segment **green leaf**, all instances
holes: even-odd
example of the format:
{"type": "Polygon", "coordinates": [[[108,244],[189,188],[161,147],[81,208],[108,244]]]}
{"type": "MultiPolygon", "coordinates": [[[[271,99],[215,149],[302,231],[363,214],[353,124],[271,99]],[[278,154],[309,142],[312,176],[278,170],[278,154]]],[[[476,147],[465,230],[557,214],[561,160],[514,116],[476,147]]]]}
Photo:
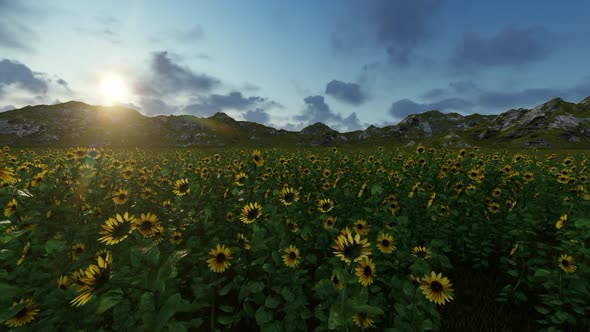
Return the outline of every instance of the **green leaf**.
{"type": "Polygon", "coordinates": [[[261,326],[271,321],[272,321],[272,313],[267,311],[266,311],[264,307],[260,307],[256,312],[255,317],[258,326],[261,326]]]}
{"type": "Polygon", "coordinates": [[[272,295],[271,295],[267,297],[265,301],[265,307],[272,309],[274,309],[278,307],[281,302],[279,297],[272,295]]]}
{"type": "Polygon", "coordinates": [[[226,313],[233,313],[234,311],[234,307],[229,305],[219,305],[218,308],[222,311],[226,313]]]}
{"type": "Polygon", "coordinates": [[[577,228],[587,229],[590,228],[590,219],[586,218],[576,218],[573,222],[573,223],[576,227],[577,228]]]}
{"type": "Polygon", "coordinates": [[[549,271],[545,269],[537,269],[534,274],[535,277],[546,277],[550,275],[551,274],[550,271],[549,271]]]}
{"type": "Polygon", "coordinates": [[[382,193],[383,191],[382,187],[378,184],[374,184],[371,188],[371,194],[374,195],[378,195],[382,193]]]}
{"type": "Polygon", "coordinates": [[[340,306],[334,305],[330,308],[330,313],[328,319],[328,329],[333,330],[338,328],[342,326],[344,322],[342,317],[340,313],[340,306]]]}
{"type": "Polygon", "coordinates": [[[45,243],[45,248],[44,246],[45,251],[49,254],[53,254],[54,253],[64,251],[66,246],[65,241],[61,240],[51,239],[45,243]]]}
{"type": "Polygon", "coordinates": [[[99,303],[97,308],[96,313],[101,314],[105,312],[105,311],[118,304],[123,298],[123,291],[120,289],[114,289],[101,296],[100,295],[99,303]]]}
{"type": "Polygon", "coordinates": [[[370,315],[383,315],[384,313],[384,311],[380,308],[375,306],[365,305],[359,305],[354,308],[354,311],[366,313],[370,315]]]}
{"type": "Polygon", "coordinates": [[[280,291],[280,295],[284,298],[286,302],[292,302],[295,300],[295,296],[293,292],[288,288],[287,287],[283,287],[280,291]]]}
{"type": "Polygon", "coordinates": [[[160,255],[160,251],[158,247],[156,246],[153,247],[147,251],[146,257],[146,261],[149,266],[157,266],[159,261],[160,255]]]}

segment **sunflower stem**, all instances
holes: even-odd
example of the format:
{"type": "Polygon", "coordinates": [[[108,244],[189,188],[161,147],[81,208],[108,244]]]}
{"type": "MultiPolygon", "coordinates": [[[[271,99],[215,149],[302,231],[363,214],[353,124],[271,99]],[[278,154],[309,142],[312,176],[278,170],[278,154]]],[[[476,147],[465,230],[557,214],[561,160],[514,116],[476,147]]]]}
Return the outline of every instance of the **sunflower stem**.
{"type": "Polygon", "coordinates": [[[210,316],[210,331],[214,331],[215,329],[215,319],[216,293],[216,287],[214,287],[214,292],[213,292],[211,309],[210,316]]]}

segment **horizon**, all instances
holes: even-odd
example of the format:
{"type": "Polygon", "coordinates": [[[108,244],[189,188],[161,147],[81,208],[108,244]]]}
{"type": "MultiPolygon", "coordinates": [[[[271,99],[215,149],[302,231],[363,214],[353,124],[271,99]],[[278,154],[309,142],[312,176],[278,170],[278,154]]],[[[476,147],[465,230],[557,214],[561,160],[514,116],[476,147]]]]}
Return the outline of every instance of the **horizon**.
{"type": "Polygon", "coordinates": [[[484,4],[429,0],[411,2],[380,0],[366,3],[350,1],[302,2],[297,3],[261,1],[249,6],[233,1],[214,3],[198,1],[105,3],[57,1],[40,5],[30,1],[0,1],[0,111],[32,105],[49,105],[67,100],[76,100],[92,105],[125,105],[147,116],[185,114],[206,118],[220,111],[237,120],[255,122],[274,128],[296,131],[320,121],[340,133],[396,124],[408,115],[432,110],[462,114],[499,114],[510,109],[531,108],[557,97],[576,104],[590,95],[590,72],[584,72],[586,58],[590,57],[590,45],[584,43],[589,24],[583,15],[590,7],[590,2],[572,1],[566,6],[523,1],[516,4],[505,1],[484,4]],[[567,21],[555,20],[555,13],[568,17],[567,21]]]}

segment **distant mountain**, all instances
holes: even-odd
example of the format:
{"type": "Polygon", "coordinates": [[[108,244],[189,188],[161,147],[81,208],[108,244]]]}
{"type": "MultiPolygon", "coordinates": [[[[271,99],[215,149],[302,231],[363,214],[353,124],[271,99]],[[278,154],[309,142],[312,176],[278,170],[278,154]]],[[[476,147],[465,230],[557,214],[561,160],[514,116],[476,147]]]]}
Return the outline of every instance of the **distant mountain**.
{"type": "Polygon", "coordinates": [[[364,130],[341,133],[330,128],[322,123],[315,123],[297,132],[276,129],[253,122],[235,120],[224,113],[218,113],[206,119],[188,115],[178,115],[147,117],[130,108],[94,106],[75,101],[53,105],[29,106],[0,113],[0,145],[32,147],[102,146],[115,147],[188,147],[257,146],[261,147],[284,146],[384,145],[410,146],[418,143],[438,147],[452,147],[487,146],[508,148],[527,147],[556,148],[590,148],[590,96],[577,104],[566,102],[558,97],[531,109],[512,109],[498,115],[482,115],[476,114],[465,116],[455,113],[444,113],[434,110],[408,116],[398,124],[379,128],[372,125],[364,130]]]}

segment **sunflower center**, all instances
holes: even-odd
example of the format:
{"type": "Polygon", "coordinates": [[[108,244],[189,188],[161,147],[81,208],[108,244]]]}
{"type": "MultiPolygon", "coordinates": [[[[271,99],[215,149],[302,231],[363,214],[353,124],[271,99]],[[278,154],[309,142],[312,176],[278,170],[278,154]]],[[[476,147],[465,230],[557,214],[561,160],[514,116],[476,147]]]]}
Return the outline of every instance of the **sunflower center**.
{"type": "Polygon", "coordinates": [[[322,209],[326,211],[330,209],[331,206],[330,203],[325,203],[323,204],[322,205],[322,209]]]}
{"type": "Polygon", "coordinates": [[[431,290],[435,292],[439,292],[442,291],[443,287],[438,281],[433,281],[430,286],[431,290]]]}
{"type": "Polygon", "coordinates": [[[216,262],[221,263],[223,263],[224,262],[226,258],[225,254],[221,253],[218,253],[216,256],[216,262]]]}
{"type": "Polygon", "coordinates": [[[180,185],[178,189],[179,192],[186,192],[188,189],[188,184],[184,183],[180,185]]]}
{"type": "Polygon", "coordinates": [[[108,268],[104,269],[100,269],[99,273],[95,274],[95,287],[98,288],[105,284],[110,278],[110,269],[108,268]]]}
{"type": "Polygon", "coordinates": [[[569,261],[568,261],[564,259],[565,260],[562,260],[561,264],[565,267],[569,267],[570,263],[569,265],[569,261]]]}
{"type": "Polygon", "coordinates": [[[128,228],[126,224],[122,223],[119,224],[113,227],[112,236],[114,238],[119,238],[125,236],[128,231],[128,228]]]}
{"type": "Polygon", "coordinates": [[[363,230],[364,228],[365,227],[361,224],[357,224],[356,228],[359,230],[363,230]]]}
{"type": "Polygon", "coordinates": [[[289,254],[289,259],[294,260],[298,257],[297,256],[295,252],[291,251],[289,254]]]}
{"type": "Polygon", "coordinates": [[[389,240],[385,239],[384,239],[381,241],[381,245],[384,247],[389,247],[390,244],[389,240]]]}
{"type": "Polygon", "coordinates": [[[124,194],[119,194],[118,197],[119,200],[124,200],[126,199],[126,195],[124,194]]]}
{"type": "Polygon", "coordinates": [[[367,265],[368,266],[365,266],[363,270],[363,274],[366,276],[370,276],[372,275],[372,271],[371,267],[367,265]]]}
{"type": "Polygon", "coordinates": [[[142,230],[147,231],[152,229],[152,225],[151,221],[147,220],[145,220],[141,223],[140,228],[142,230]]]}
{"type": "Polygon", "coordinates": [[[258,217],[258,213],[259,213],[258,209],[250,209],[247,214],[247,218],[250,220],[252,220],[258,217]]]}
{"type": "Polygon", "coordinates": [[[294,199],[294,194],[289,192],[285,194],[284,199],[287,202],[292,202],[294,199]]]}

